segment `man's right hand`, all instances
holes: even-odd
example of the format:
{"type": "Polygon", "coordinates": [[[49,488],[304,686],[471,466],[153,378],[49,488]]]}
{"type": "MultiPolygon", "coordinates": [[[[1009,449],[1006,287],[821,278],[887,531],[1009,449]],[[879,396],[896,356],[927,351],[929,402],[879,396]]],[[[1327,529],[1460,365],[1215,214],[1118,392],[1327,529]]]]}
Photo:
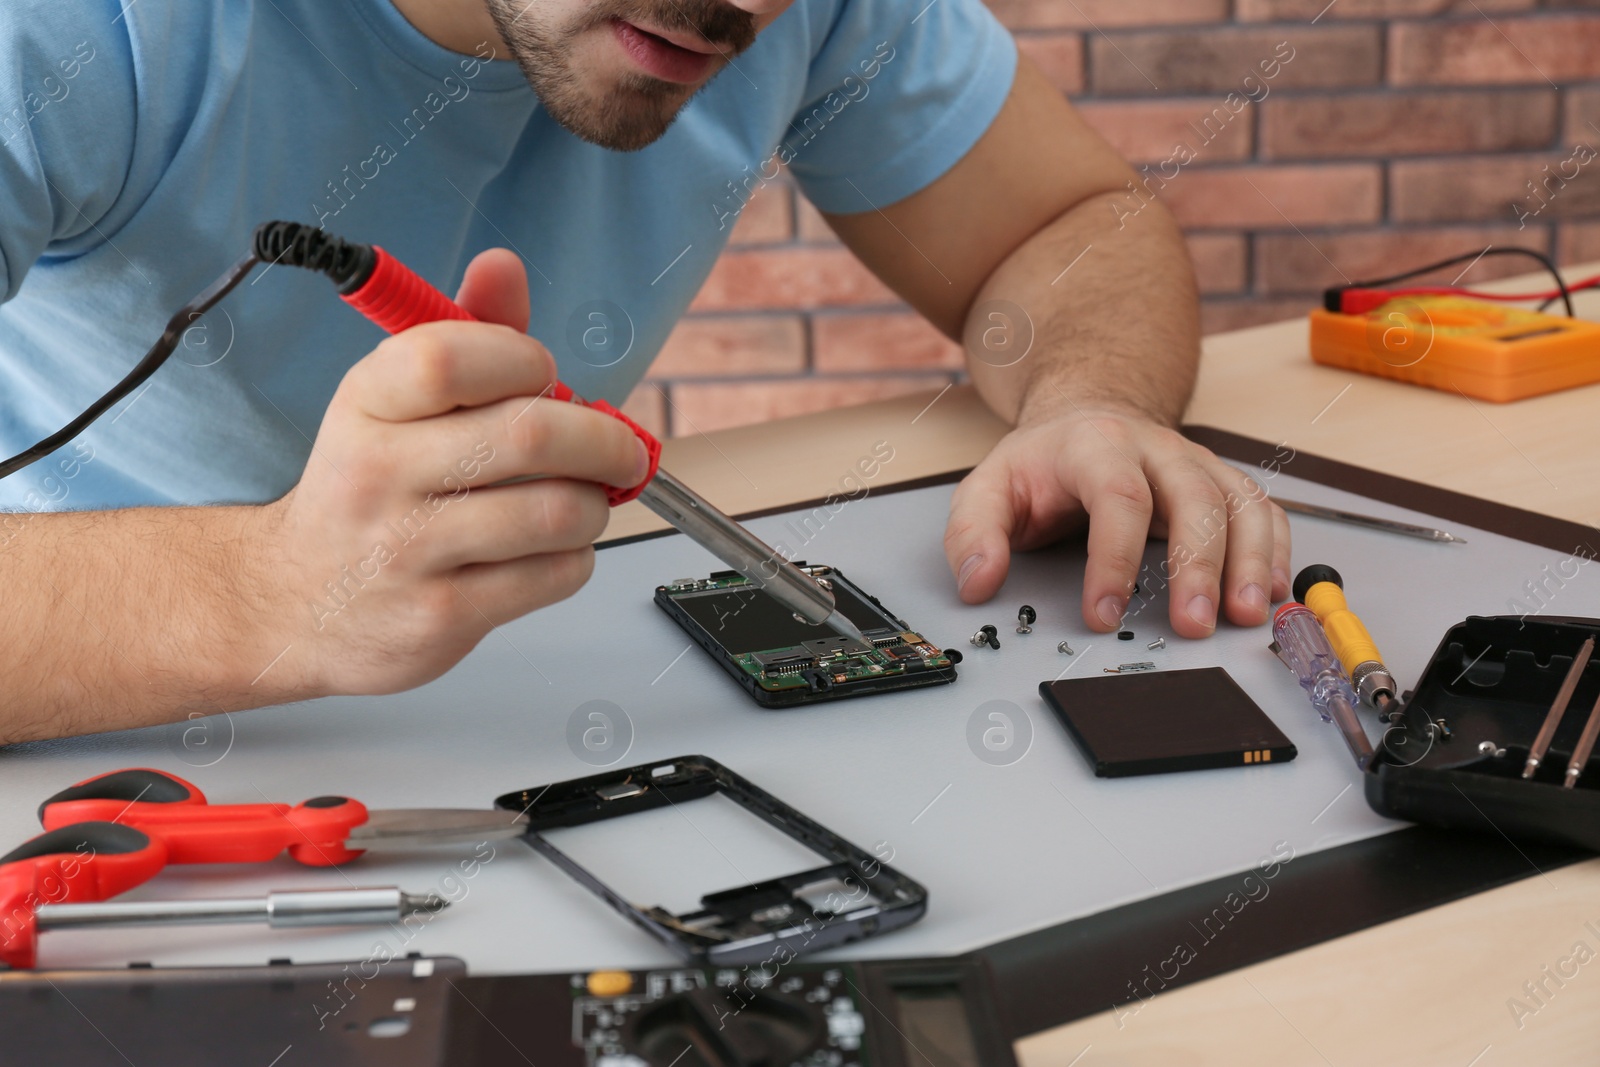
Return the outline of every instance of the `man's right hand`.
{"type": "Polygon", "coordinates": [[[479,255],[468,270],[457,301],[480,321],[425,324],[388,339],[347,373],[329,406],[301,481],[285,498],[255,511],[246,524],[243,596],[262,627],[261,666],[284,649],[271,689],[311,695],[394,692],[434,679],[463,657],[493,627],[572,595],[593,571],[593,542],[604,531],[610,511],[601,485],[636,486],[649,469],[643,444],[621,421],[574,404],[538,398],[556,380],[555,362],[544,346],[526,335],[529,313],[525,271],[513,253],[497,250],[479,255]],[[527,475],[540,480],[507,485],[496,484],[527,475]]]}

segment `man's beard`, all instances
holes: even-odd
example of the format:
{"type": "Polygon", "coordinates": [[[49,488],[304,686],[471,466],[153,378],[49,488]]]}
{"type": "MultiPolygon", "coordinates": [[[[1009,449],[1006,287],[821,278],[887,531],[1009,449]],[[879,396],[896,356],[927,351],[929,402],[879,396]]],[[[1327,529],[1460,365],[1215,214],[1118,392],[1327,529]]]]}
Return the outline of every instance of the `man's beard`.
{"type": "Polygon", "coordinates": [[[551,117],[580,139],[611,149],[636,151],[660,139],[698,87],[666,81],[633,70],[623,74],[616,85],[596,84],[602,76],[577,68],[576,44],[582,36],[597,28],[607,30],[612,19],[697,34],[718,46],[726,58],[748,49],[756,37],[755,17],[720,0],[604,0],[587,6],[582,16],[568,25],[552,25],[539,18],[539,0],[487,0],[488,9],[512,54],[551,117]]]}

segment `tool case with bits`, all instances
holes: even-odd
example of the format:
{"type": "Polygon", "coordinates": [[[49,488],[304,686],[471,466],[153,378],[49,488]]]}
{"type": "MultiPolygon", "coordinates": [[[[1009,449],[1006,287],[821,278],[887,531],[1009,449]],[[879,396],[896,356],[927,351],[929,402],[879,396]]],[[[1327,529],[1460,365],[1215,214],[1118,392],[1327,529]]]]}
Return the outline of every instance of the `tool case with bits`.
{"type": "Polygon", "coordinates": [[[1600,657],[1587,658],[1586,640],[1600,637],[1600,618],[1510,616],[1469,617],[1447,631],[1412,692],[1405,694],[1400,723],[1391,722],[1365,775],[1365,793],[1370,806],[1381,815],[1437,826],[1548,841],[1600,850],[1600,760],[1586,753],[1600,724],[1600,657]],[[1555,719],[1546,751],[1528,771],[1543,726],[1555,719]]]}

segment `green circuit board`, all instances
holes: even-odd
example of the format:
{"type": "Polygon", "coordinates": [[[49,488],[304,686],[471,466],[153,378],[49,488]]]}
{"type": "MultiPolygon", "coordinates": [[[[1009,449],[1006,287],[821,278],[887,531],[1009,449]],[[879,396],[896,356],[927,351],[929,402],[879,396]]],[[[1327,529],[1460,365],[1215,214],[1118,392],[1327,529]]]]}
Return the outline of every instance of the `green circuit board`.
{"type": "Polygon", "coordinates": [[[801,564],[801,569],[829,586],[839,609],[860,628],[871,644],[834,634],[824,627],[806,624],[735,572],[719,572],[703,579],[681,579],[657,588],[656,601],[748,687],[771,696],[779,704],[953,681],[959,654],[938,647],[897,618],[832,567],[801,564]]]}

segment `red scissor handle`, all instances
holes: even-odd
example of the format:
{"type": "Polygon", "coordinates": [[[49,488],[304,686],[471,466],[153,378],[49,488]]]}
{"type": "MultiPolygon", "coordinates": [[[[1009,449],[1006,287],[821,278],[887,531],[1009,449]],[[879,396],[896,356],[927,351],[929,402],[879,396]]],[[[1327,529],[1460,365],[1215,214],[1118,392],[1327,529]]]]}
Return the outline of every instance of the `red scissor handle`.
{"type": "MultiPolygon", "coordinates": [[[[387,332],[393,334],[428,322],[452,320],[476,321],[472,315],[380,247],[372,246],[377,261],[366,282],[358,289],[342,298],[387,332]]],[[[638,485],[630,487],[605,486],[610,506],[616,506],[635,498],[655,475],[659,466],[661,443],[652,434],[605,400],[587,401],[578,397],[564,384],[556,381],[548,394],[555,400],[577,403],[615,418],[627,425],[644,444],[650,457],[647,475],[638,485]]]]}
{"type": "Polygon", "coordinates": [[[129,769],[98,776],[65,789],[46,800],[39,809],[40,822],[49,830],[95,821],[134,827],[162,840],[166,862],[175,864],[265,862],[287,850],[294,860],[314,867],[344,863],[362,853],[344,846],[351,830],[368,820],[367,807],[352,798],[337,796],[316,797],[292,807],[284,804],[211,805],[197,787],[181,778],[151,769],[129,769]]]}
{"type": "Polygon", "coordinates": [[[161,870],[167,860],[165,843],[133,827],[106,822],[83,822],[39,835],[0,858],[0,964],[15,968],[33,968],[36,959],[37,933],[34,910],[37,905],[106,900],[148,880],[161,870]]]}

